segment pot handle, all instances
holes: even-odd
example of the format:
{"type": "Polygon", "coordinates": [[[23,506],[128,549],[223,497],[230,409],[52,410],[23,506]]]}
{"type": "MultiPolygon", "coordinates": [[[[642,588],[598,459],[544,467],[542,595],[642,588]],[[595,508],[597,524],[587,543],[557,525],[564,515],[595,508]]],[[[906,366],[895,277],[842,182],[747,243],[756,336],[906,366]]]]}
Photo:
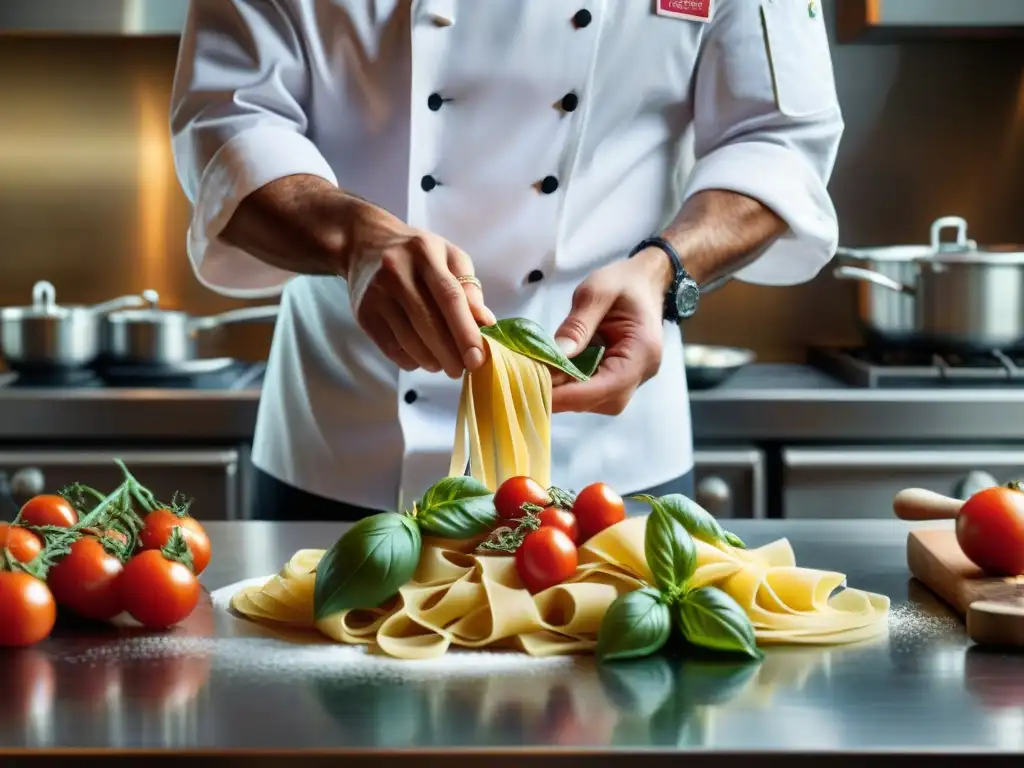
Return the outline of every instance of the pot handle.
{"type": "Polygon", "coordinates": [[[189,329],[194,332],[210,330],[228,324],[266,320],[276,320],[280,309],[278,304],[251,307],[245,307],[228,311],[214,315],[194,318],[189,321],[189,329]]]}
{"type": "Polygon", "coordinates": [[[934,221],[931,226],[931,246],[933,250],[965,250],[977,248],[976,242],[967,238],[967,221],[960,216],[944,216],[934,221]],[[943,242],[942,236],[943,230],[954,229],[956,233],[956,239],[952,242],[943,242]]]}
{"type": "Polygon", "coordinates": [[[126,295],[90,306],[89,310],[95,314],[100,315],[104,315],[113,311],[128,308],[137,308],[150,304],[144,296],[136,295],[126,295]]]}
{"type": "Polygon", "coordinates": [[[39,310],[53,310],[56,306],[56,292],[53,284],[45,280],[41,280],[36,282],[33,286],[32,294],[33,302],[33,308],[39,310]]]}
{"type": "Polygon", "coordinates": [[[836,268],[833,272],[834,278],[866,282],[897,292],[913,296],[917,292],[914,288],[873,270],[843,265],[836,268]]]}
{"type": "Polygon", "coordinates": [[[835,250],[835,255],[844,258],[848,258],[862,260],[869,258],[868,254],[858,249],[840,246],[835,250]]]}

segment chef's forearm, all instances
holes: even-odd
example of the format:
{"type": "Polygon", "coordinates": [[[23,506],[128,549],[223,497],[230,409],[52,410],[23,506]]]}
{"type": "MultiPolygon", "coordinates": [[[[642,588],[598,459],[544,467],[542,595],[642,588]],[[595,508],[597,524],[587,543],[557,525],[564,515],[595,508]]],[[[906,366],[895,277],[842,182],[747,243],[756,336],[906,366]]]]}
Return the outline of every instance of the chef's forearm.
{"type": "Polygon", "coordinates": [[[701,286],[721,280],[736,271],[755,258],[764,247],[786,231],[787,225],[780,217],[760,202],[747,196],[727,190],[704,190],[687,199],[676,219],[661,233],[678,251],[686,269],[701,286]]]}
{"type": "Polygon", "coordinates": [[[372,206],[364,200],[339,189],[325,179],[311,175],[294,175],[275,180],[252,193],[243,200],[220,235],[225,241],[251,254],[269,265],[298,274],[321,275],[345,275],[349,252],[358,223],[372,206]]]}

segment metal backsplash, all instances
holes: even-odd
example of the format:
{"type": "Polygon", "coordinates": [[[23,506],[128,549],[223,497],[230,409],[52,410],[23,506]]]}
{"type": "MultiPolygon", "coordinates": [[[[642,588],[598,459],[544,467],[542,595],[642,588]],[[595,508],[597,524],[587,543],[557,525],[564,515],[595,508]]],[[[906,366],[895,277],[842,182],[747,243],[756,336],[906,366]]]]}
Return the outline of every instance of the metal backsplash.
{"type": "MultiPolygon", "coordinates": [[[[34,280],[50,279],[65,302],[89,302],[152,286],[172,305],[200,314],[239,305],[205,290],[193,277],[183,247],[190,209],[176,182],[168,140],[168,103],[177,44],[173,38],[0,38],[0,304],[26,304],[34,280]]],[[[1012,42],[947,42],[835,47],[835,69],[848,128],[831,187],[840,216],[843,243],[859,245],[925,241],[931,220],[948,212],[966,216],[977,241],[1024,241],[1024,52],[1012,42]]],[[[857,340],[853,287],[824,276],[806,285],[782,289],[735,284],[705,298],[700,312],[685,327],[688,340],[752,346],[763,359],[801,360],[808,342],[857,340]]],[[[250,359],[264,355],[270,332],[261,326],[238,326],[224,331],[225,351],[250,359]]]]}
{"type": "MultiPolygon", "coordinates": [[[[87,303],[146,288],[157,289],[166,307],[179,307],[197,313],[210,313],[245,304],[218,296],[202,287],[192,274],[183,246],[190,210],[176,179],[170,147],[168,107],[177,47],[176,38],[0,38],[0,294],[0,305],[29,304],[32,284],[43,277],[55,284],[59,302],[87,303]]],[[[217,332],[223,351],[248,359],[265,357],[271,332],[265,325],[238,325],[217,332]]]]}

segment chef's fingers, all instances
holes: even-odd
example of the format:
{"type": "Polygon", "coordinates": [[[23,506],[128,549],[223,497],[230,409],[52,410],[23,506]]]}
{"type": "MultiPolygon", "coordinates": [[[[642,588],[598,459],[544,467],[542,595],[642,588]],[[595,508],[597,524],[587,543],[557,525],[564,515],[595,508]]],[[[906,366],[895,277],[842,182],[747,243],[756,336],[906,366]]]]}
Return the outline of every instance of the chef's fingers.
{"type": "Polygon", "coordinates": [[[459,378],[464,370],[464,365],[446,321],[441,314],[434,301],[423,277],[412,274],[409,285],[404,285],[402,290],[396,293],[395,298],[405,312],[411,326],[447,375],[451,378],[459,378]]]}
{"type": "Polygon", "coordinates": [[[383,316],[375,313],[364,327],[365,332],[384,354],[388,358],[402,369],[408,371],[414,371],[420,367],[414,359],[406,352],[383,316]]]}
{"type": "Polygon", "coordinates": [[[429,261],[422,273],[422,277],[449,331],[464,368],[470,370],[477,370],[484,362],[483,342],[478,324],[471,310],[468,292],[463,289],[476,287],[460,284],[456,275],[472,275],[472,265],[467,256],[464,261],[468,263],[467,272],[454,272],[451,268],[453,246],[444,242],[444,254],[431,252],[429,261]]]}
{"type": "Polygon", "coordinates": [[[391,301],[384,301],[377,309],[403,350],[414,360],[417,366],[433,373],[439,372],[442,368],[439,362],[424,342],[420,335],[413,327],[404,308],[391,301]]]}
{"type": "Polygon", "coordinates": [[[551,378],[552,386],[555,387],[563,386],[577,380],[562,371],[551,369],[551,378]]]}
{"type": "Polygon", "coordinates": [[[611,308],[617,296],[614,291],[605,289],[599,283],[588,280],[580,284],[574,292],[571,311],[555,333],[555,338],[567,356],[572,357],[587,347],[607,313],[611,308]]]}
{"type": "MultiPolygon", "coordinates": [[[[478,325],[494,325],[497,321],[492,311],[486,306],[481,286],[471,283],[463,283],[462,288],[467,299],[473,316],[478,325]]],[[[468,276],[475,276],[475,272],[471,257],[456,246],[448,244],[448,266],[452,274],[457,277],[468,276]]]]}
{"type": "Polygon", "coordinates": [[[553,388],[552,399],[552,411],[557,412],[593,412],[608,415],[617,415],[624,410],[636,388],[643,379],[644,362],[634,357],[606,357],[595,375],[585,382],[574,381],[553,388]]]}

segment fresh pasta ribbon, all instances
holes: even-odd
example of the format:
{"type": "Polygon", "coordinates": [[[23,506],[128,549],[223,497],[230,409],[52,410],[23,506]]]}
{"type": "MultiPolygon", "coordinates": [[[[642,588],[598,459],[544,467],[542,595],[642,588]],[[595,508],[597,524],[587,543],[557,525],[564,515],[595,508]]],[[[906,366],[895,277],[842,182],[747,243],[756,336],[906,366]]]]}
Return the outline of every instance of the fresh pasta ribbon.
{"type": "MultiPolygon", "coordinates": [[[[579,568],[569,580],[532,596],[520,583],[512,556],[472,554],[452,542],[426,539],[416,574],[389,603],[376,609],[343,611],[315,623],[312,617],[314,570],[323,550],[302,550],[262,586],[240,590],[231,598],[234,609],[255,621],[317,630],[338,642],[368,645],[371,651],[411,660],[438,657],[451,648],[513,648],[537,657],[593,651],[603,615],[617,596],[653,582],[644,554],[645,517],[633,517],[602,531],[581,547],[579,568]]],[[[888,597],[851,588],[833,594],[845,581],[843,574],[797,567],[789,541],[781,539],[754,550],[744,550],[695,540],[699,561],[691,586],[717,586],[741,604],[754,626],[758,643],[842,644],[880,635],[887,630],[888,597]]]]}
{"type": "Polygon", "coordinates": [[[488,359],[481,368],[464,376],[457,417],[455,442],[448,476],[464,474],[468,463],[471,476],[495,491],[508,477],[530,476],[547,489],[551,484],[550,472],[551,372],[547,365],[510,350],[484,335],[488,359]]]}

